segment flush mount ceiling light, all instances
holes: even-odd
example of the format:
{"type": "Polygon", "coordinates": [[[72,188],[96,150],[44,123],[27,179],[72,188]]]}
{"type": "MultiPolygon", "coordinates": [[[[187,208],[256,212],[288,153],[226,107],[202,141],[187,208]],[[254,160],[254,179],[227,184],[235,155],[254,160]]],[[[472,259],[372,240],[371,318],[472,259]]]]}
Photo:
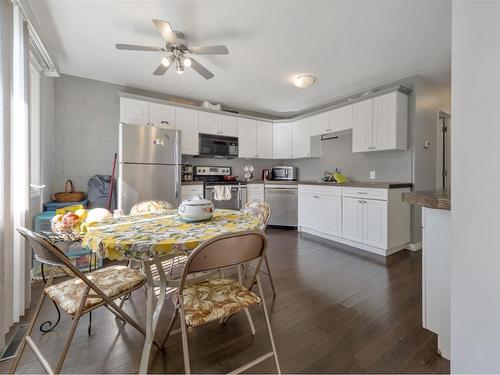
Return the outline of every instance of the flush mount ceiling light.
{"type": "Polygon", "coordinates": [[[293,77],[292,82],[296,87],[301,88],[305,88],[309,87],[315,83],[316,81],[316,77],[312,75],[306,74],[300,74],[293,77]]]}

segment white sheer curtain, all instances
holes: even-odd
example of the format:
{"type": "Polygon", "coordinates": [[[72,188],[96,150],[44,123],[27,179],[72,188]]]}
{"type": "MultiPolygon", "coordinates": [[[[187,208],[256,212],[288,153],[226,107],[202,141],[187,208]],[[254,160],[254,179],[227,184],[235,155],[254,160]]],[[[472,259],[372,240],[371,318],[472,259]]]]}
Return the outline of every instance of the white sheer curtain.
{"type": "Polygon", "coordinates": [[[29,305],[29,264],[30,260],[27,256],[24,242],[14,229],[18,226],[26,224],[26,220],[29,201],[29,107],[29,58],[27,25],[18,7],[8,0],[0,0],[0,119],[1,123],[0,140],[0,271],[0,347],[4,347],[4,336],[13,323],[18,322],[20,317],[29,305]]]}

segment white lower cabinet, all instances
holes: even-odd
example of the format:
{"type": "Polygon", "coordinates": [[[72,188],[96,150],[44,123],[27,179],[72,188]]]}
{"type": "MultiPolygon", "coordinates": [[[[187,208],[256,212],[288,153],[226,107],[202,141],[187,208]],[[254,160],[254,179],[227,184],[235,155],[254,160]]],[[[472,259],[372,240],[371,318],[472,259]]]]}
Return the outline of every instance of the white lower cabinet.
{"type": "Polygon", "coordinates": [[[387,189],[375,188],[359,188],[331,186],[299,185],[298,219],[299,225],[299,230],[382,255],[388,255],[405,248],[410,241],[410,206],[401,201],[401,194],[410,188],[387,189]]]}
{"type": "Polygon", "coordinates": [[[299,227],[310,228],[318,232],[333,236],[341,236],[342,232],[342,206],[341,187],[335,190],[327,189],[310,188],[310,186],[299,186],[298,201],[298,219],[299,227]]]}

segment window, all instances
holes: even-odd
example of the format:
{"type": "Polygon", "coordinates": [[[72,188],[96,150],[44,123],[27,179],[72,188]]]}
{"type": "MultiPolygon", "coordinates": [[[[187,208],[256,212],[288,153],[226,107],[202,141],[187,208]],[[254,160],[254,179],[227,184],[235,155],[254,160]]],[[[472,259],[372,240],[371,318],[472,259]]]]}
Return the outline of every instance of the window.
{"type": "Polygon", "coordinates": [[[29,87],[30,91],[29,108],[30,155],[30,197],[32,198],[39,197],[41,192],[41,179],[40,174],[41,168],[40,129],[40,74],[36,66],[36,63],[32,62],[30,65],[29,87]]]}

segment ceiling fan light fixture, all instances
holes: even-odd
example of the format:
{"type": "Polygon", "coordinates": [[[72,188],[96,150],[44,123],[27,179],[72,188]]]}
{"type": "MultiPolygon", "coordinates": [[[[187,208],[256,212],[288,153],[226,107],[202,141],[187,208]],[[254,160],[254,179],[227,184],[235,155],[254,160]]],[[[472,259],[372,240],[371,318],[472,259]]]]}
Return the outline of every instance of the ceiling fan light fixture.
{"type": "Polygon", "coordinates": [[[184,57],[183,64],[186,67],[190,67],[191,65],[191,59],[186,57],[185,59],[184,57]]]}
{"type": "Polygon", "coordinates": [[[162,64],[166,67],[168,67],[171,63],[169,58],[165,56],[164,56],[161,61],[162,64]]]}
{"type": "Polygon", "coordinates": [[[296,87],[301,88],[306,88],[311,86],[315,83],[317,79],[315,76],[308,74],[299,74],[295,76],[294,76],[292,80],[292,82],[296,87]]]}

